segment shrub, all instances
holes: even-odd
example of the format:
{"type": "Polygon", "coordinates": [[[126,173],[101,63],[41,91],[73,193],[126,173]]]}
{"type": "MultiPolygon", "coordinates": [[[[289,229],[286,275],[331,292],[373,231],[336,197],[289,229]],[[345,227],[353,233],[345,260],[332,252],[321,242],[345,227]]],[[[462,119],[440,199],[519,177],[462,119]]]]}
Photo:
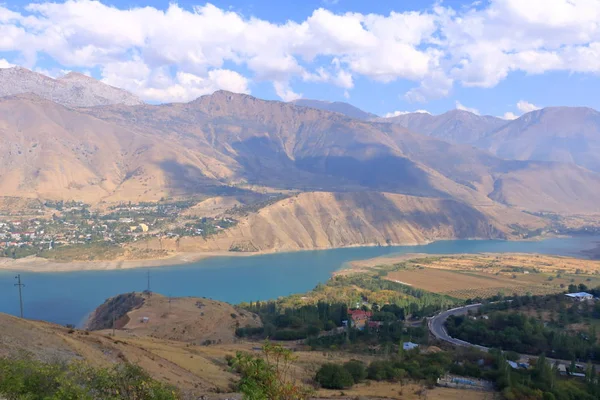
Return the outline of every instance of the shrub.
{"type": "Polygon", "coordinates": [[[345,389],[351,387],[354,383],[353,377],[343,366],[335,364],[323,364],[317,373],[315,379],[323,388],[330,389],[345,389]]]}
{"type": "Polygon", "coordinates": [[[0,395],[9,399],[24,399],[31,400],[54,399],[98,399],[109,400],[132,399],[165,400],[175,400],[179,398],[175,390],[164,385],[154,380],[140,367],[130,364],[120,364],[111,368],[99,369],[93,368],[83,363],[75,363],[68,366],[56,364],[48,364],[28,359],[16,360],[0,359],[0,395]]]}
{"type": "Polygon", "coordinates": [[[393,365],[390,361],[373,361],[369,366],[367,372],[368,378],[372,380],[380,381],[393,379],[395,375],[393,365]]]}
{"type": "Polygon", "coordinates": [[[359,383],[363,381],[367,378],[367,370],[365,365],[363,362],[356,360],[352,360],[345,363],[343,367],[349,372],[353,379],[354,383],[359,383]]]}

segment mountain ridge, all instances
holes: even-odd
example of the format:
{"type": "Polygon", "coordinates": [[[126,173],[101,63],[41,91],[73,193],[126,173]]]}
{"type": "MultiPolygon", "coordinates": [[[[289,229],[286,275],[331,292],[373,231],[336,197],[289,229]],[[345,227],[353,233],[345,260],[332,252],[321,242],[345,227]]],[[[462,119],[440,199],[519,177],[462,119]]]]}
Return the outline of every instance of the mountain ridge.
{"type": "Polygon", "coordinates": [[[140,99],[125,90],[108,85],[95,79],[76,72],[71,72],[56,79],[47,76],[21,67],[0,68],[0,97],[26,93],[33,93],[44,98],[69,107],[89,107],[112,104],[138,105],[143,103],[140,99]]]}

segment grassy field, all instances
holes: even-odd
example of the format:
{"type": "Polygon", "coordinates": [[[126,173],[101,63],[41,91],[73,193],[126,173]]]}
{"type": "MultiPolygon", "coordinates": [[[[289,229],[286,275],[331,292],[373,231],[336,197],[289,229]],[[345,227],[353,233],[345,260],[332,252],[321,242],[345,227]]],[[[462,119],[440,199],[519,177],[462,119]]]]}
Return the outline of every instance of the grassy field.
{"type": "Polygon", "coordinates": [[[374,382],[370,384],[363,384],[355,385],[352,389],[343,391],[321,390],[317,391],[317,397],[322,398],[332,398],[344,399],[367,398],[396,399],[405,399],[410,400],[414,399],[447,400],[490,400],[495,399],[497,394],[495,393],[437,387],[433,389],[426,389],[424,386],[416,384],[404,384],[384,382],[374,382]]]}
{"type": "Polygon", "coordinates": [[[562,292],[571,284],[584,284],[589,287],[600,286],[600,262],[564,257],[517,254],[491,255],[478,255],[439,256],[419,257],[410,259],[402,258],[397,260],[381,258],[354,263],[352,269],[344,273],[371,271],[375,272],[384,271],[387,279],[428,291],[463,299],[479,297],[489,297],[502,293],[503,295],[546,294],[562,292]],[[389,264],[382,264],[386,260],[389,264]]]}

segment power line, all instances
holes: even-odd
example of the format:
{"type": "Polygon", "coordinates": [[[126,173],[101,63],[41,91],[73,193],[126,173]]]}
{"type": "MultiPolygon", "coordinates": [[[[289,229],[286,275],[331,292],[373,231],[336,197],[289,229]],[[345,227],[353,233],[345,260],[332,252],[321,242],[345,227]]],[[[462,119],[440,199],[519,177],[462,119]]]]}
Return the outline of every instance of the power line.
{"type": "Polygon", "coordinates": [[[20,274],[15,277],[18,281],[18,283],[13,286],[17,286],[19,291],[20,311],[20,317],[23,318],[24,318],[23,308],[22,291],[22,287],[26,286],[22,283],[21,284],[21,279],[20,274]]]}

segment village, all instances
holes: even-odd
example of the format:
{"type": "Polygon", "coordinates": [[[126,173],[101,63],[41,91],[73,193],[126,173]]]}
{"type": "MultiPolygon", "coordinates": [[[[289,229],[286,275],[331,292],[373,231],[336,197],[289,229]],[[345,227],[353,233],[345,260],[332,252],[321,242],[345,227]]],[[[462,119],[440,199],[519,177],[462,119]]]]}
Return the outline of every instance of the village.
{"type": "Polygon", "coordinates": [[[228,217],[220,218],[185,216],[181,213],[195,203],[192,202],[122,204],[110,207],[103,211],[93,210],[86,203],[71,201],[73,202],[46,202],[38,208],[31,210],[25,215],[0,215],[0,257],[20,258],[51,251],[63,246],[81,246],[92,243],[110,245],[118,245],[151,237],[165,237],[174,238],[186,236],[198,236],[207,237],[236,224],[237,220],[228,217]]]}

